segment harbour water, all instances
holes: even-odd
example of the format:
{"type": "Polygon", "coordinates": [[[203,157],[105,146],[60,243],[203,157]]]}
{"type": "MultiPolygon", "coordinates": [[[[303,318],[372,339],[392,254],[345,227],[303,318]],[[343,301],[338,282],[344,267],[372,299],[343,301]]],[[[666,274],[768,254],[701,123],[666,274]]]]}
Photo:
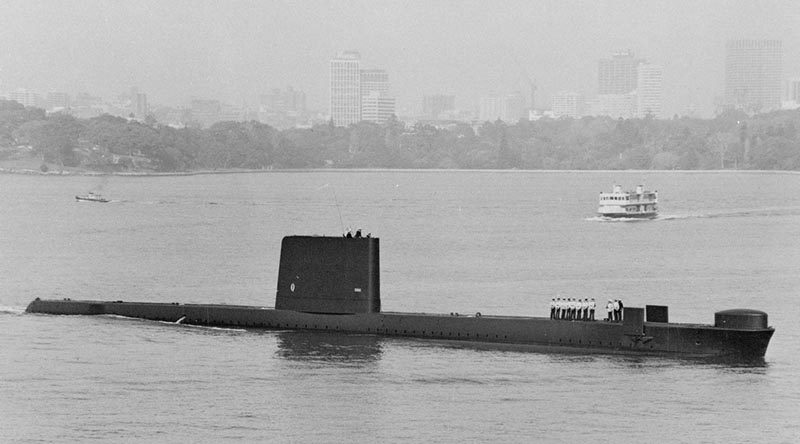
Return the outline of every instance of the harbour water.
{"type": "Polygon", "coordinates": [[[398,442],[797,442],[800,438],[800,313],[800,175],[782,173],[370,171],[366,172],[281,172],[159,177],[51,177],[0,174],[0,442],[398,442]],[[204,328],[120,318],[27,315],[23,308],[35,297],[273,306],[281,237],[290,234],[338,234],[350,225],[381,238],[381,306],[386,311],[448,312],[547,316],[551,297],[620,298],[627,306],[668,305],[672,322],[712,323],[715,310],[753,307],[767,312],[776,332],[762,364],[740,365],[651,357],[534,353],[510,349],[408,339],[295,332],[204,328]],[[627,188],[642,183],[659,191],[661,216],[651,221],[607,221],[594,217],[598,194],[618,182],[627,188]],[[109,203],[76,202],[74,196],[94,190],[113,200],[109,203]]]}

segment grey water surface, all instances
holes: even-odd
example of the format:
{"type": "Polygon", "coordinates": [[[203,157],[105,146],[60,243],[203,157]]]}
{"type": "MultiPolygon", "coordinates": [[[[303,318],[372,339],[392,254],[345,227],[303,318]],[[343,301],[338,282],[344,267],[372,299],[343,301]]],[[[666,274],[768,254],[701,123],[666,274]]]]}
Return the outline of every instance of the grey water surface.
{"type": "Polygon", "coordinates": [[[797,442],[800,438],[800,308],[800,175],[779,173],[370,171],[366,172],[289,172],[151,177],[53,177],[0,174],[0,442],[619,442],[797,442]],[[446,312],[547,316],[550,297],[621,298],[627,306],[669,305],[672,322],[713,323],[714,311],[738,307],[765,310],[776,332],[762,364],[742,365],[652,357],[536,353],[517,350],[410,339],[297,332],[205,328],[112,317],[48,316],[22,313],[35,297],[273,306],[281,237],[292,234],[339,234],[349,226],[381,238],[381,302],[386,311],[446,312]],[[605,221],[594,216],[598,194],[618,183],[629,189],[640,183],[660,191],[661,216],[651,221],[605,221]],[[96,190],[113,200],[108,204],[75,202],[74,195],[96,190]]]}

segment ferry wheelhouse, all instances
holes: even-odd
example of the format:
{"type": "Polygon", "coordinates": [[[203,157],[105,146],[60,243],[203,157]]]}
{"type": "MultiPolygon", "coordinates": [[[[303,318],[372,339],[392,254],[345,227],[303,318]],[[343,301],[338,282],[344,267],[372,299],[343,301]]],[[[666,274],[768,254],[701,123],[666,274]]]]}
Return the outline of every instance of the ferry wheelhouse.
{"type": "Polygon", "coordinates": [[[601,192],[599,198],[599,203],[598,214],[603,217],[614,218],[653,218],[657,216],[658,210],[657,204],[658,200],[657,191],[646,191],[642,185],[637,186],[635,191],[623,191],[620,185],[614,185],[613,191],[609,193],[605,192],[601,192]]]}

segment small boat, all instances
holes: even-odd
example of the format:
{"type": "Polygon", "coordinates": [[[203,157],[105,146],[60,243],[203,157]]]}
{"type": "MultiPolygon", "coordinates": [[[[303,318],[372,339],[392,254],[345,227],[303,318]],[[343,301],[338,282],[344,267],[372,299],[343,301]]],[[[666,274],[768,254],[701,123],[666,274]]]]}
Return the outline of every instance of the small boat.
{"type": "Polygon", "coordinates": [[[614,185],[613,190],[611,193],[601,192],[599,198],[599,204],[598,213],[601,217],[614,218],[655,218],[658,213],[658,192],[645,190],[643,185],[638,185],[634,191],[623,191],[620,185],[614,185]]]}
{"type": "Polygon", "coordinates": [[[106,203],[110,201],[110,200],[103,197],[99,194],[94,193],[90,191],[88,194],[82,195],[76,195],[75,197],[76,201],[84,201],[97,202],[106,203]]]}

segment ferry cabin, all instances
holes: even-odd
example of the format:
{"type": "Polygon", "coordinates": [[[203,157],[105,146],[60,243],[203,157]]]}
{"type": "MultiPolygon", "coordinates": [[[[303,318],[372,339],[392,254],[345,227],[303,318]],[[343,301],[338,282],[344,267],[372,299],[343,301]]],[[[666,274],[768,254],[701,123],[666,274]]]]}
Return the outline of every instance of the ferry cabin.
{"type": "Polygon", "coordinates": [[[622,191],[621,186],[615,185],[611,193],[600,192],[598,213],[602,216],[609,217],[655,217],[658,211],[657,204],[657,191],[645,191],[642,185],[637,186],[636,191],[622,191]]]}

